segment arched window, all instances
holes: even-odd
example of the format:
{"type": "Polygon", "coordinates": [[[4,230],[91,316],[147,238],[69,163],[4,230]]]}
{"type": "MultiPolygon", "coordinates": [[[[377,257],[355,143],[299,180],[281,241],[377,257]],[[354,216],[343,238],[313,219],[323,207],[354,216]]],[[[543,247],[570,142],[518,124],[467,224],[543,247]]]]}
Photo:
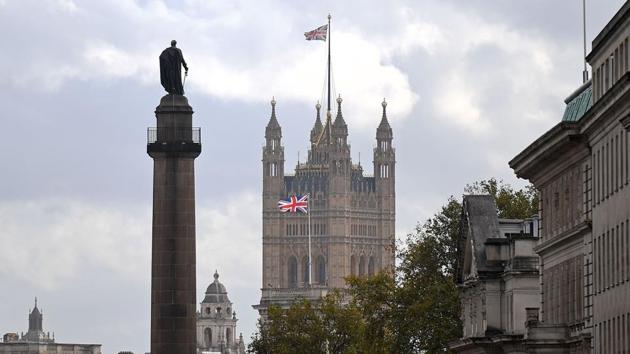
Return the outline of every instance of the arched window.
{"type": "Polygon", "coordinates": [[[326,266],[324,257],[321,255],[317,257],[317,280],[319,284],[326,284],[326,266]]]}
{"type": "Polygon", "coordinates": [[[350,260],[351,266],[351,275],[355,276],[357,275],[356,270],[356,256],[352,255],[350,260]]]}
{"type": "Polygon", "coordinates": [[[232,342],[232,332],[230,327],[226,328],[226,341],[228,346],[230,346],[232,342]]]}
{"type": "Polygon", "coordinates": [[[368,266],[368,276],[370,276],[370,277],[374,275],[375,266],[374,261],[374,257],[370,257],[369,259],[368,266]]]}
{"type": "Polygon", "coordinates": [[[365,256],[361,256],[360,258],[359,265],[359,276],[364,276],[366,272],[365,265],[366,267],[365,260],[365,256]]]}
{"type": "Polygon", "coordinates": [[[291,256],[289,259],[288,264],[288,279],[289,287],[293,288],[298,286],[297,285],[297,274],[298,276],[297,267],[297,261],[295,257],[291,256]]]}
{"type": "Polygon", "coordinates": [[[204,331],[204,342],[206,347],[209,348],[212,346],[212,331],[211,329],[207,327],[204,331]]]}
{"type": "Polygon", "coordinates": [[[310,276],[309,277],[309,272],[308,257],[304,257],[302,261],[302,278],[304,285],[304,286],[308,285],[310,276]]]}

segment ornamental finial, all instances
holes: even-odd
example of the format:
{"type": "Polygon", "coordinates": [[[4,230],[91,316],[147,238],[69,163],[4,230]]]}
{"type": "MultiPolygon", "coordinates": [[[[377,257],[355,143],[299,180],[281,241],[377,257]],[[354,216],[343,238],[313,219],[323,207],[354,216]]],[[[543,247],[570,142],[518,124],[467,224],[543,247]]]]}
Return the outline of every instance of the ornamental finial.
{"type": "Polygon", "coordinates": [[[274,106],[275,108],[276,103],[275,96],[272,96],[271,104],[273,108],[274,106]]]}

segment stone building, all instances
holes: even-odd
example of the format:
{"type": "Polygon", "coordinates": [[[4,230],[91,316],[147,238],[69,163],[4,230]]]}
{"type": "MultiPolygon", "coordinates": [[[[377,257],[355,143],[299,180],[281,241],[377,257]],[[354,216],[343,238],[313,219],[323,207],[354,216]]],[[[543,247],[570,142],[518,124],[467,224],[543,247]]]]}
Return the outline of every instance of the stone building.
{"type": "Polygon", "coordinates": [[[55,343],[54,332],[51,338],[50,332],[43,332],[43,313],[37,306],[37,299],[35,299],[35,306],[29,314],[29,328],[27,333],[19,335],[16,333],[7,333],[3,335],[3,340],[0,344],[0,354],[56,354],[60,353],[67,354],[101,354],[101,344],[81,344],[59,343],[55,343]]]}
{"type": "Polygon", "coordinates": [[[236,332],[237,318],[231,302],[228,297],[226,288],[219,280],[219,274],[215,270],[214,277],[214,281],[208,286],[203,300],[200,306],[200,310],[197,314],[197,352],[201,354],[210,353],[233,354],[245,354],[245,346],[243,338],[241,333],[236,339],[236,332]]]}
{"type": "Polygon", "coordinates": [[[629,353],[630,349],[630,176],[629,168],[630,84],[628,41],[630,34],[630,3],[626,2],[594,40],[587,59],[593,69],[593,78],[565,100],[567,105],[562,121],[545,133],[511,161],[510,165],[518,176],[532,182],[540,192],[541,239],[535,250],[541,258],[542,286],[539,324],[531,327],[554,326],[562,329],[555,338],[566,344],[563,352],[582,353],[629,353]]]}
{"type": "Polygon", "coordinates": [[[540,301],[540,289],[538,265],[538,257],[533,250],[538,240],[538,221],[536,217],[525,220],[499,219],[497,215],[497,207],[493,197],[489,195],[467,195],[463,199],[462,226],[458,250],[459,250],[458,285],[461,290],[461,317],[463,328],[463,337],[449,344],[452,350],[459,353],[513,353],[520,352],[514,348],[522,349],[527,342],[525,336],[526,308],[537,307],[540,301]]]}
{"type": "Polygon", "coordinates": [[[276,116],[276,101],[271,101],[272,111],[265,133],[266,143],[262,150],[263,194],[263,256],[262,293],[260,304],[254,306],[263,316],[268,305],[288,306],[298,297],[315,300],[326,294],[331,289],[345,288],[346,284],[344,278],[351,274],[368,275],[393,269],[394,263],[395,221],[395,151],[392,145],[393,134],[386,113],[386,101],[382,102],[382,117],[376,132],[376,146],[373,153],[373,176],[364,175],[363,166],[352,163],[350,146],[348,142],[348,127],[342,115],[342,100],[339,96],[337,100],[337,112],[333,123],[332,113],[328,111],[323,125],[320,115],[321,106],[317,104],[315,122],[310,134],[310,148],[306,162],[297,164],[294,175],[284,174],[284,149],[281,142],[282,132],[276,116]],[[312,261],[310,274],[308,263],[308,216],[304,214],[281,213],[276,206],[279,200],[295,194],[300,195],[309,194],[310,198],[312,261]]]}

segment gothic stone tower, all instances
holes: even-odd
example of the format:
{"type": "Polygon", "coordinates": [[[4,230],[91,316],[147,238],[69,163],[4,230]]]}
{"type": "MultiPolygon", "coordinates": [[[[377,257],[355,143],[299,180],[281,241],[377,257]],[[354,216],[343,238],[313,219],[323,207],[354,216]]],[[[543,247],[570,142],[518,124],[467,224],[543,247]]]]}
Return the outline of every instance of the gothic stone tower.
{"type": "Polygon", "coordinates": [[[151,303],[151,354],[196,354],[196,296],[195,215],[194,160],[201,153],[200,134],[199,128],[192,128],[192,117],[193,111],[184,95],[169,94],[161,98],[160,105],[156,108],[157,128],[149,128],[147,151],[154,161],[152,250],[151,303]]]}
{"type": "Polygon", "coordinates": [[[294,175],[284,175],[284,150],[281,144],[282,132],[276,116],[275,106],[276,102],[272,101],[272,113],[265,133],[266,143],[263,150],[263,282],[260,304],[254,306],[264,318],[268,305],[288,306],[297,297],[315,300],[326,294],[328,290],[346,287],[345,277],[352,275],[368,276],[380,271],[392,271],[394,264],[395,225],[395,151],[392,145],[393,134],[386,115],[386,101],[382,103],[383,112],[381,121],[376,133],[377,145],[374,150],[374,176],[365,176],[361,165],[352,163],[350,146],[347,142],[348,128],[341,113],[342,99],[337,98],[338,109],[334,122],[329,111],[324,125],[320,116],[321,105],[316,105],[317,116],[310,135],[311,146],[307,162],[297,164],[294,175]],[[277,201],[290,195],[310,193],[312,261],[311,275],[308,270],[308,216],[303,214],[280,213],[277,208],[277,201]]]}

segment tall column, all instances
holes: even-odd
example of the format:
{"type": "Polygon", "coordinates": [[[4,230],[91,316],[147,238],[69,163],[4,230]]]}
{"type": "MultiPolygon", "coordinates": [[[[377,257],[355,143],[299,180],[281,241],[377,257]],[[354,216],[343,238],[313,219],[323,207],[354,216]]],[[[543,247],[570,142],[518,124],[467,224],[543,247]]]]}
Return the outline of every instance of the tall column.
{"type": "Polygon", "coordinates": [[[152,236],[151,316],[151,354],[196,354],[196,279],[194,159],[201,153],[200,130],[192,127],[192,109],[184,95],[169,94],[163,97],[155,112],[157,120],[157,128],[149,128],[148,136],[147,153],[154,159],[153,219],[152,236]]]}

